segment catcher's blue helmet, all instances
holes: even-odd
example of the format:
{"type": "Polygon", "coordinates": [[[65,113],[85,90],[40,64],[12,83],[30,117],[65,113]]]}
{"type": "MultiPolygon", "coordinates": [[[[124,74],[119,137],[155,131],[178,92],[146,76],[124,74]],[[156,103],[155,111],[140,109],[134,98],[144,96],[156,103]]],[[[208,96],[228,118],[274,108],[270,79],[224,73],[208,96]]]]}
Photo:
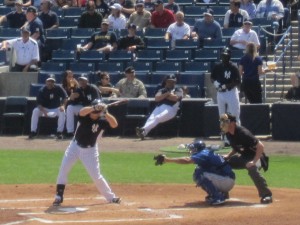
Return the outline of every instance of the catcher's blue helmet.
{"type": "Polygon", "coordinates": [[[196,153],[201,151],[205,149],[206,148],[206,144],[201,140],[196,140],[198,141],[195,141],[187,146],[189,150],[193,153],[196,153]]]}

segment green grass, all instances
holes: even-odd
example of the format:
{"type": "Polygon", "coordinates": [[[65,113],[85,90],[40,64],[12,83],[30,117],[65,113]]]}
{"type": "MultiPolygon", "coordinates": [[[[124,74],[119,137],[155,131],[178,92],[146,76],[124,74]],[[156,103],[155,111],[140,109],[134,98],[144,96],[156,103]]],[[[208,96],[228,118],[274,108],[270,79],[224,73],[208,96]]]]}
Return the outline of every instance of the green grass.
{"type": "MultiPolygon", "coordinates": [[[[194,165],[166,164],[162,166],[154,166],[153,153],[117,153],[105,152],[100,155],[101,169],[102,173],[110,183],[192,183],[192,176],[194,165]]],[[[59,151],[36,151],[28,150],[24,151],[0,150],[0,184],[27,184],[50,183],[55,183],[61,160],[63,156],[63,152],[59,151]]],[[[299,172],[300,164],[300,157],[290,156],[270,156],[270,167],[268,173],[263,173],[270,187],[277,187],[300,188],[300,176],[299,172]]],[[[69,183],[90,183],[91,181],[81,163],[77,163],[72,169],[69,178],[69,183]]],[[[237,176],[237,184],[242,185],[253,185],[245,169],[239,171],[235,171],[237,176]]],[[[169,151],[168,156],[182,156],[182,153],[170,153],[169,151]]]]}

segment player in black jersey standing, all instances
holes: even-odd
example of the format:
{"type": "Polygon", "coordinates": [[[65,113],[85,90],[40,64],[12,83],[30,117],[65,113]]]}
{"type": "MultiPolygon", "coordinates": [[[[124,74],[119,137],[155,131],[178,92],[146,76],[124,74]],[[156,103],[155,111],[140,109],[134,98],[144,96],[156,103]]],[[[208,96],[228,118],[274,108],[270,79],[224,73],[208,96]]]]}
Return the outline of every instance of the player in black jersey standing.
{"type": "Polygon", "coordinates": [[[115,128],[118,126],[117,119],[107,111],[107,105],[103,103],[100,99],[95,99],[90,106],[83,107],[79,113],[79,121],[74,137],[70,143],[64,155],[57,180],[56,195],[52,206],[59,206],[63,201],[63,195],[68,175],[73,165],[79,160],[82,162],[96,186],[98,190],[106,199],[109,203],[120,203],[120,198],[113,193],[107,182],[100,172],[99,155],[97,141],[98,136],[101,136],[106,128],[115,128]]]}

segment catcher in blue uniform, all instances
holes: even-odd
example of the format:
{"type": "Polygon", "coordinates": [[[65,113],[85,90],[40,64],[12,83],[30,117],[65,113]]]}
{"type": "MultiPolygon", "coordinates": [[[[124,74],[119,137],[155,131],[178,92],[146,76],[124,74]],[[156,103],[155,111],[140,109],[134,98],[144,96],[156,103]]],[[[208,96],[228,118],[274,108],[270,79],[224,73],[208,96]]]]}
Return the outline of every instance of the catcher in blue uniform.
{"type": "Polygon", "coordinates": [[[193,178],[197,186],[202,188],[208,195],[205,197],[205,201],[211,205],[219,205],[225,203],[225,200],[229,198],[229,191],[233,188],[235,181],[235,175],[228,163],[224,159],[222,156],[207,148],[204,142],[199,140],[187,145],[187,147],[191,155],[188,157],[168,158],[166,155],[158,155],[154,157],[155,162],[156,161],[155,165],[161,165],[164,163],[191,164],[193,163],[197,165],[193,174],[193,178]]]}

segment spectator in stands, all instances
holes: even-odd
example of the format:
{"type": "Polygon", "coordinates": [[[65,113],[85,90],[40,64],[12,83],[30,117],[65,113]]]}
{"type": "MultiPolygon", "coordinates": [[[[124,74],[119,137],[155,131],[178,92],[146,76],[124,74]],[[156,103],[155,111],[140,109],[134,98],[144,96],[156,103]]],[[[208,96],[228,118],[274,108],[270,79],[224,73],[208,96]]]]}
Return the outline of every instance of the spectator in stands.
{"type": "Polygon", "coordinates": [[[282,28],[282,24],[281,22],[283,18],[284,18],[284,21],[288,20],[283,16],[287,16],[289,15],[285,15],[285,10],[282,3],[278,0],[262,0],[257,6],[256,17],[259,18],[266,18],[273,21],[273,25],[278,28],[279,28],[278,32],[281,32],[282,28]]]}
{"type": "Polygon", "coordinates": [[[30,30],[31,36],[32,38],[36,40],[40,48],[40,52],[44,46],[45,42],[45,37],[43,25],[42,21],[38,18],[38,16],[37,9],[33,6],[31,6],[27,8],[26,15],[27,21],[23,27],[25,27],[30,30]]]}
{"type": "Polygon", "coordinates": [[[175,22],[175,18],[173,13],[169,10],[164,8],[163,1],[161,0],[156,0],[155,3],[155,10],[152,14],[151,19],[151,26],[154,28],[168,28],[170,25],[171,24],[175,22]]]}
{"type": "Polygon", "coordinates": [[[217,5],[218,4],[218,0],[196,0],[197,3],[208,4],[213,4],[217,5]]]}
{"type": "Polygon", "coordinates": [[[103,0],[95,0],[96,12],[100,13],[101,14],[103,18],[107,18],[109,14],[109,7],[107,3],[103,0]]]}
{"type": "Polygon", "coordinates": [[[190,94],[189,93],[189,89],[185,84],[182,88],[183,94],[183,98],[191,98],[190,94]]]}
{"type": "Polygon", "coordinates": [[[243,26],[244,19],[245,20],[249,20],[249,17],[248,12],[242,9],[240,9],[241,3],[241,1],[239,0],[230,0],[230,9],[225,13],[223,29],[224,28],[234,27],[239,28],[243,26]]]}
{"type": "Polygon", "coordinates": [[[121,12],[122,6],[120,4],[116,3],[110,7],[111,9],[111,14],[108,16],[109,26],[110,29],[114,29],[118,30],[126,28],[126,18],[121,12]]]}
{"type": "Polygon", "coordinates": [[[176,21],[169,26],[166,32],[165,37],[166,40],[171,40],[171,45],[173,49],[175,46],[175,40],[180,39],[189,39],[190,37],[191,32],[190,27],[187,23],[184,22],[184,13],[180,11],[178,11],[175,15],[176,21]]]}
{"type": "Polygon", "coordinates": [[[122,37],[119,39],[118,48],[119,49],[127,50],[128,51],[135,52],[140,49],[143,49],[145,44],[141,38],[142,37],[137,36],[136,33],[136,29],[137,29],[136,25],[132,24],[129,24],[128,27],[128,34],[126,37],[122,37]]]}
{"type": "Polygon", "coordinates": [[[261,75],[266,74],[264,73],[268,70],[263,68],[263,63],[262,58],[258,56],[257,48],[255,43],[251,42],[249,42],[246,46],[246,50],[245,54],[241,59],[239,63],[239,71],[242,78],[242,81],[241,88],[244,93],[246,98],[248,99],[251,104],[260,103],[262,103],[262,92],[261,83],[259,77],[261,75]]]}
{"type": "Polygon", "coordinates": [[[52,4],[50,0],[42,0],[40,7],[40,11],[38,16],[42,22],[43,23],[43,27],[45,30],[48,29],[53,29],[58,28],[59,24],[59,20],[57,15],[56,12],[52,11],[51,8],[52,4]]]}
{"type": "Polygon", "coordinates": [[[84,74],[78,78],[79,84],[79,88],[76,89],[69,97],[69,104],[66,111],[66,119],[67,137],[71,138],[73,137],[74,129],[74,118],[76,114],[77,116],[80,110],[80,109],[91,104],[91,102],[95,99],[99,99],[100,97],[100,93],[98,89],[95,85],[89,83],[87,76],[84,74]]]}
{"type": "MultiPolygon", "coordinates": [[[[63,73],[62,86],[66,92],[69,97],[70,97],[73,92],[79,87],[79,83],[78,82],[74,77],[74,75],[72,71],[71,70],[67,70],[63,73]]],[[[70,99],[71,98],[67,99],[70,100],[70,99]]]]}
{"type": "Polygon", "coordinates": [[[13,11],[7,14],[0,17],[0,24],[5,23],[3,22],[8,22],[8,27],[13,28],[20,28],[25,24],[26,20],[26,15],[24,10],[23,12],[22,5],[23,4],[22,0],[16,0],[14,4],[15,6],[15,11],[13,11]]]}
{"type": "Polygon", "coordinates": [[[115,33],[111,31],[108,30],[109,24],[110,23],[106,20],[103,20],[101,24],[101,30],[97,32],[94,33],[89,40],[87,44],[80,48],[80,51],[84,51],[92,49],[93,50],[101,51],[105,53],[108,53],[112,51],[117,49],[117,37],[115,33]]]}
{"type": "Polygon", "coordinates": [[[140,128],[138,126],[136,129],[136,133],[138,137],[142,140],[148,135],[151,130],[155,128],[158,124],[163,123],[170,120],[175,117],[179,109],[180,105],[183,95],[182,89],[175,86],[177,80],[174,74],[166,76],[165,81],[165,86],[158,91],[155,96],[155,101],[157,105],[147,120],[144,126],[140,128]]]}
{"type": "Polygon", "coordinates": [[[101,14],[96,11],[96,6],[94,1],[93,0],[89,0],[86,5],[86,11],[82,13],[82,14],[79,19],[78,28],[99,28],[101,24],[103,18],[101,14]]]}
{"type": "Polygon", "coordinates": [[[257,34],[254,30],[250,29],[252,28],[252,22],[248,20],[246,20],[245,22],[244,20],[243,26],[242,28],[235,31],[230,40],[230,45],[231,45],[233,49],[246,49],[246,45],[250,42],[253,42],[258,50],[260,47],[260,42],[257,34]]]}
{"type": "Polygon", "coordinates": [[[67,94],[63,88],[59,85],[55,83],[55,78],[51,76],[46,80],[45,85],[39,91],[37,97],[37,107],[33,109],[31,120],[31,131],[29,135],[29,139],[34,138],[37,134],[37,129],[39,118],[40,116],[47,117],[54,117],[58,116],[57,133],[56,135],[57,139],[63,139],[62,133],[64,129],[65,119],[65,109],[64,107],[66,103],[67,99],[67,94]]]}
{"type": "Polygon", "coordinates": [[[100,79],[101,80],[97,82],[97,86],[99,89],[102,97],[117,97],[119,94],[119,90],[115,88],[114,87],[110,82],[110,76],[108,72],[102,72],[98,71],[97,74],[97,75],[100,79]]]}
{"type": "Polygon", "coordinates": [[[118,3],[122,6],[121,11],[122,14],[124,14],[124,16],[128,19],[130,16],[135,10],[135,1],[131,0],[117,0],[116,3],[118,3]]]}
{"type": "MultiPolygon", "coordinates": [[[[9,6],[14,6],[17,1],[15,0],[4,0],[4,5],[9,6]]],[[[29,7],[31,4],[31,0],[22,0],[21,2],[21,6],[24,7],[29,7]]]]}
{"type": "Polygon", "coordinates": [[[220,24],[216,21],[214,20],[213,13],[214,13],[212,9],[210,8],[208,8],[206,12],[203,13],[203,19],[197,20],[192,31],[191,36],[194,39],[199,39],[201,47],[203,44],[203,40],[208,39],[208,40],[221,39],[222,37],[222,30],[220,24]]]}
{"type": "Polygon", "coordinates": [[[137,0],[135,8],[137,10],[131,14],[127,22],[127,26],[130,24],[134,24],[136,25],[138,30],[142,30],[145,28],[149,27],[149,26],[151,23],[151,13],[144,8],[144,0],[137,0]]]}
{"type": "Polygon", "coordinates": [[[65,9],[70,7],[72,2],[73,1],[65,0],[55,0],[54,2],[54,6],[58,7],[59,8],[65,9]]]}
{"type": "Polygon", "coordinates": [[[144,6],[145,10],[150,11],[148,12],[153,13],[155,9],[155,5],[153,1],[152,3],[152,0],[144,0],[144,6]]]}
{"type": "Polygon", "coordinates": [[[242,9],[246,11],[247,11],[250,20],[256,17],[256,6],[254,2],[252,1],[254,0],[241,0],[241,4],[240,9],[242,9]]]}
{"type": "Polygon", "coordinates": [[[180,12],[180,6],[174,1],[176,0],[168,0],[168,4],[167,2],[164,6],[164,8],[168,9],[174,13],[172,14],[176,14],[179,10],[180,12]]]}
{"type": "Polygon", "coordinates": [[[16,53],[16,59],[15,66],[11,68],[12,73],[13,72],[25,72],[36,71],[37,69],[37,65],[40,60],[39,49],[37,42],[32,38],[30,36],[30,30],[25,27],[21,29],[21,37],[19,38],[8,40],[3,41],[2,44],[1,50],[6,50],[10,47],[14,47],[13,48],[16,53]]]}
{"type": "Polygon", "coordinates": [[[116,87],[119,91],[119,93],[118,97],[131,98],[146,98],[147,96],[146,88],[145,87],[142,81],[138,80],[135,75],[135,69],[131,66],[130,66],[125,69],[125,78],[121,79],[116,85],[116,87]]]}

